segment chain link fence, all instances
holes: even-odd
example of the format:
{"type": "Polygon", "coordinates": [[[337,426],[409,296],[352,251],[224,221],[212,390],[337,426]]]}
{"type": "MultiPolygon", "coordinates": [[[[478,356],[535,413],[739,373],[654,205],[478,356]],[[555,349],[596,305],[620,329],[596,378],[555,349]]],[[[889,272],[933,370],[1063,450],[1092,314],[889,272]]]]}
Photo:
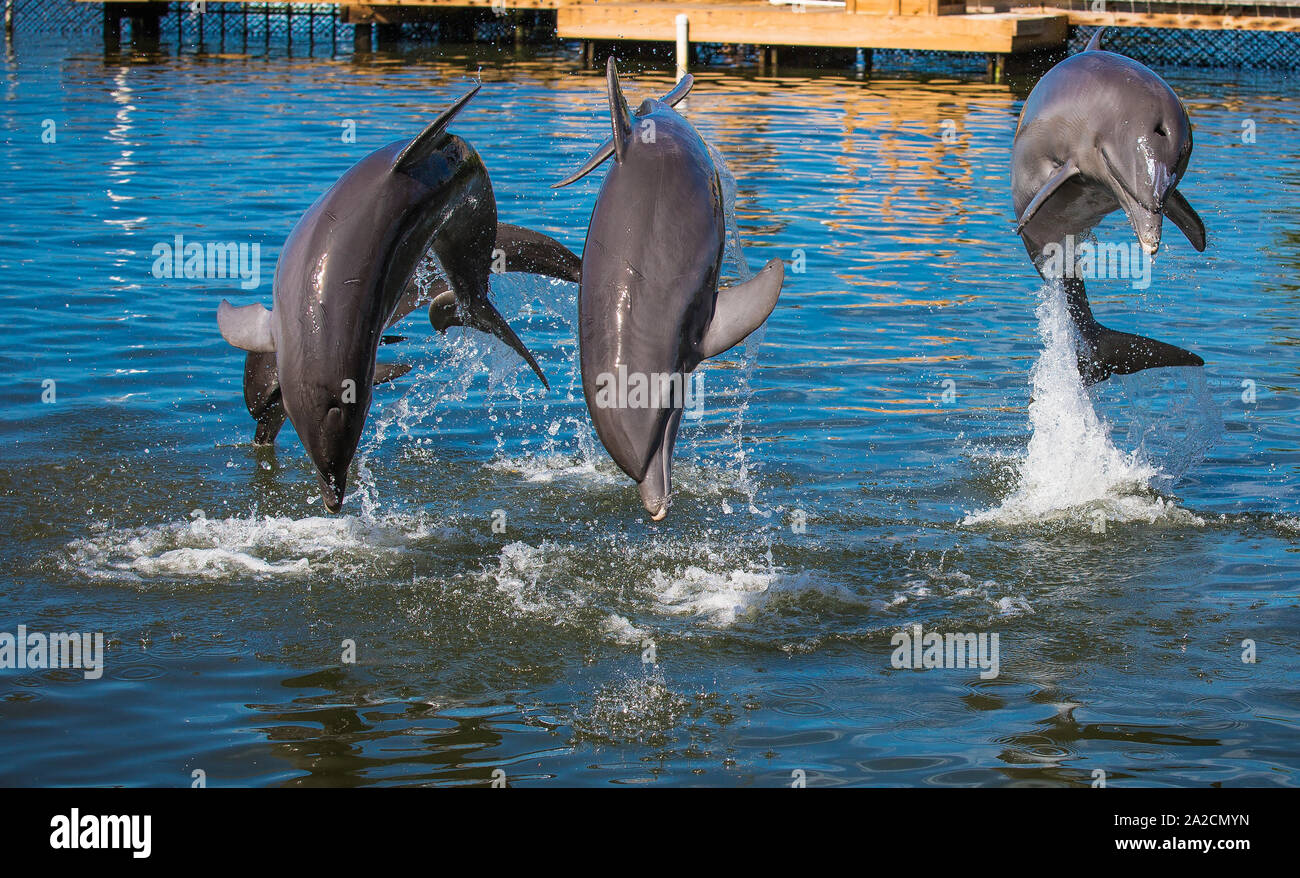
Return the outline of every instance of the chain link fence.
{"type": "MultiPolygon", "coordinates": [[[[1300,69],[1300,33],[1267,31],[1136,28],[1128,27],[1108,27],[1103,38],[1103,48],[1134,58],[1154,67],[1171,66],[1210,68],[1222,67],[1252,69],[1300,69]]],[[[1083,50],[1096,27],[1078,27],[1071,30],[1070,52],[1083,50]]]]}
{"type": "MultiPolygon", "coordinates": [[[[319,47],[351,45],[353,26],[340,21],[340,7],[333,4],[231,3],[182,1],[168,3],[160,21],[160,41],[191,48],[221,51],[226,48],[251,50],[273,44],[282,47],[298,44],[309,50],[319,47]]],[[[103,31],[104,12],[102,3],[68,0],[7,0],[13,4],[14,28],[16,35],[43,39],[100,36],[103,31]]],[[[124,39],[129,33],[130,25],[124,20],[124,39]]],[[[121,4],[127,11],[136,4],[121,4]]]]}

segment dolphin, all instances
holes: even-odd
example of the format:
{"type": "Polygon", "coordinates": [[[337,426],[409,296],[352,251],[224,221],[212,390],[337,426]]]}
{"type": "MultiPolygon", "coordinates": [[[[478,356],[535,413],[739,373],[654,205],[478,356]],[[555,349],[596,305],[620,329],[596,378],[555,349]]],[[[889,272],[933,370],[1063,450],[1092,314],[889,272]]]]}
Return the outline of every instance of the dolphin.
{"type": "MultiPolygon", "coordinates": [[[[287,416],[314,463],[325,507],[332,513],[341,510],[348,473],[370,405],[373,382],[393,378],[403,367],[378,367],[375,358],[385,330],[404,305],[417,264],[432,249],[454,297],[456,322],[496,335],[521,354],[546,385],[535,359],[492,305],[489,296],[489,277],[498,230],[496,203],[484,163],[472,145],[445,129],[478,91],[477,85],[414,138],[394,142],[361,159],[312,205],[291,231],[279,258],[273,281],[273,308],[256,304],[236,308],[223,299],[216,314],[222,336],[235,347],[263,356],[245,361],[245,399],[263,440],[272,440],[287,416]]],[[[561,266],[577,258],[553,241],[558,250],[551,260],[561,266]]]]}
{"type": "MultiPolygon", "coordinates": [[[[497,228],[495,252],[504,256],[504,271],[534,273],[576,283],[580,281],[581,262],[578,256],[550,237],[516,225],[500,223],[497,228]]],[[[256,423],[254,445],[272,446],[286,418],[274,353],[249,352],[246,356],[244,379],[245,405],[256,423]]],[[[430,323],[441,333],[452,326],[463,326],[459,302],[445,276],[438,274],[424,290],[412,278],[388,323],[390,329],[416,309],[428,304],[430,323]]],[[[374,386],[397,380],[411,370],[411,365],[377,363],[374,386]]],[[[381,345],[405,341],[402,336],[385,336],[380,339],[381,345]]]]}
{"type": "Polygon", "coordinates": [[[1201,219],[1176,186],[1183,180],[1193,145],[1191,123],[1180,99],[1158,75],[1135,60],[1100,49],[1101,27],[1083,51],[1062,61],[1042,76],[1026,100],[1013,143],[1012,190],[1018,233],[1042,278],[1063,272],[1069,310],[1081,340],[1077,366],[1086,385],[1109,377],[1163,366],[1204,366],[1203,358],[1170,344],[1104,327],[1093,316],[1082,280],[1069,271],[1049,270],[1048,251],[1074,253],[1067,241],[1079,240],[1115,209],[1123,209],[1144,251],[1153,256],[1160,246],[1163,218],[1170,218],[1198,252],[1206,248],[1206,231],[1201,219]]]}
{"type": "Polygon", "coordinates": [[[643,506],[656,522],[666,517],[670,499],[672,452],[682,417],[687,376],[702,361],[731,349],[763,324],[775,306],[785,276],[781,259],[773,259],[748,282],[720,290],[718,284],[726,233],[721,183],[709,151],[698,132],[672,108],[688,94],[694,81],[688,74],[661,100],[647,99],[631,114],[621,90],[613,57],[607,63],[607,86],[613,133],[577,171],[553,188],[573,184],[612,156],[616,159],[603,181],[592,213],[582,257],[579,297],[579,348],[583,391],[598,437],[619,467],[638,484],[643,506]],[[639,385],[642,392],[618,392],[625,380],[628,388],[639,385]]]}

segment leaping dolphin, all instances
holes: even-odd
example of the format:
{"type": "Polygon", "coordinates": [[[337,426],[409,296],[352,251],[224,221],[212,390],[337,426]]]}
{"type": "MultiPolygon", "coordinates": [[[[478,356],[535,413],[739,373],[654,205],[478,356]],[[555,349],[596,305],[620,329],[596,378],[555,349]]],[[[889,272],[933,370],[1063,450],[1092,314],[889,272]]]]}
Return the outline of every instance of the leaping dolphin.
{"type": "Polygon", "coordinates": [[[726,233],[721,183],[708,149],[694,127],[671,108],[689,93],[694,80],[687,74],[662,100],[646,99],[632,115],[620,88],[615,61],[611,56],[606,67],[612,134],[574,174],[555,186],[566,186],[592,171],[612,155],[616,159],[601,187],[591,218],[582,259],[579,295],[579,347],[584,395],[600,440],[620,468],[637,483],[644,507],[656,522],[666,516],[671,489],[672,451],[682,418],[686,377],[704,359],[726,352],[763,324],[777,302],[784,275],[781,259],[772,259],[751,281],[719,291],[718,284],[726,233]],[[643,391],[639,400],[617,391],[639,380],[643,391]]]}
{"type": "MultiPolygon", "coordinates": [[[[498,231],[495,197],[483,161],[471,144],[446,130],[448,124],[478,91],[477,85],[413,139],[394,142],[361,159],[312,205],[292,230],[279,258],[273,282],[273,309],[258,304],[236,307],[223,300],[218,310],[219,329],[228,343],[261,357],[246,360],[245,398],[262,440],[271,441],[287,415],[315,465],[325,507],[332,513],[341,509],[348,473],[370,405],[372,383],[393,377],[403,366],[377,369],[376,356],[384,331],[409,297],[405,295],[419,261],[432,248],[455,300],[455,322],[494,334],[520,353],[546,384],[535,359],[492,305],[489,296],[489,278],[498,231]],[[273,368],[264,355],[274,355],[273,368]]],[[[576,258],[554,241],[553,262],[559,267],[576,258]]]]}
{"type": "Polygon", "coordinates": [[[1083,51],[1057,64],[1035,85],[1024,106],[1013,144],[1012,190],[1018,231],[1036,268],[1045,280],[1064,280],[1069,311],[1083,341],[1078,356],[1080,374],[1088,385],[1118,375],[1159,366],[1204,366],[1201,356],[1166,343],[1109,329],[1094,320],[1082,280],[1070,269],[1063,278],[1051,278],[1045,249],[1054,244],[1072,254],[1066,238],[1086,236],[1106,215],[1122,207],[1147,254],[1154,255],[1160,246],[1163,217],[1171,218],[1198,252],[1206,248],[1205,224],[1176,187],[1182,181],[1192,152],[1192,129],[1182,101],[1157,74],[1134,60],[1100,49],[1101,27],[1083,51]]]}
{"type": "MultiPolygon", "coordinates": [[[[576,283],[580,281],[581,263],[578,256],[550,237],[516,225],[498,223],[495,251],[504,255],[504,271],[534,273],[576,283]]],[[[246,407],[256,423],[254,445],[272,445],[286,418],[274,353],[249,352],[245,358],[244,391],[246,407]]],[[[428,305],[430,323],[441,333],[451,326],[465,325],[461,317],[459,301],[444,276],[438,274],[424,290],[412,278],[388,323],[389,329],[422,305],[428,305]]],[[[396,380],[410,371],[411,365],[377,363],[374,385],[396,380]]],[[[382,336],[380,345],[405,339],[400,337],[382,336]]]]}

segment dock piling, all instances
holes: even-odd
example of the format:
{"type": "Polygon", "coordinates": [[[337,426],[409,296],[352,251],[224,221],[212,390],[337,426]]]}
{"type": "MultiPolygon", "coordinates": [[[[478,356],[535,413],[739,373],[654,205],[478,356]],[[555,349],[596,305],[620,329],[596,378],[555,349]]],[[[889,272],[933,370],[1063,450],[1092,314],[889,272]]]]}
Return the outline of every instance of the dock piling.
{"type": "Polygon", "coordinates": [[[675,18],[676,30],[676,79],[680,81],[688,73],[689,33],[689,16],[684,13],[678,13],[675,18]]]}
{"type": "Polygon", "coordinates": [[[354,54],[361,55],[370,53],[372,49],[372,25],[369,23],[357,23],[354,25],[353,38],[353,48],[354,54]]]}

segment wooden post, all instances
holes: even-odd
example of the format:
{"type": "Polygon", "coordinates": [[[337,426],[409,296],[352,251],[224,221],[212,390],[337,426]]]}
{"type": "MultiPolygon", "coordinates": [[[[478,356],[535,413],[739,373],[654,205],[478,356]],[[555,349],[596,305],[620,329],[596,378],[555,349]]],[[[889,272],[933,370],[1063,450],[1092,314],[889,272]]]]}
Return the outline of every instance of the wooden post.
{"type": "Polygon", "coordinates": [[[16,0],[6,0],[5,7],[4,20],[5,34],[7,39],[12,37],[14,26],[14,9],[16,0]]]}
{"type": "Polygon", "coordinates": [[[987,69],[990,82],[996,84],[1000,84],[1003,80],[1004,76],[1006,55],[1002,53],[990,53],[988,56],[987,69]]]}
{"type": "Polygon", "coordinates": [[[354,25],[354,54],[367,54],[371,52],[372,46],[372,25],[369,23],[358,23],[354,25]]]}
{"type": "Polygon", "coordinates": [[[104,3],[103,8],[103,37],[106,51],[116,51],[120,50],[121,34],[121,25],[123,14],[119,6],[113,3],[104,3]]]}
{"type": "Polygon", "coordinates": [[[400,37],[400,24],[394,23],[381,23],[377,26],[376,37],[379,50],[384,51],[393,49],[398,42],[400,37]]]}
{"type": "Polygon", "coordinates": [[[676,34],[676,78],[679,82],[688,73],[689,39],[689,19],[687,14],[680,13],[675,16],[676,34]]]}

